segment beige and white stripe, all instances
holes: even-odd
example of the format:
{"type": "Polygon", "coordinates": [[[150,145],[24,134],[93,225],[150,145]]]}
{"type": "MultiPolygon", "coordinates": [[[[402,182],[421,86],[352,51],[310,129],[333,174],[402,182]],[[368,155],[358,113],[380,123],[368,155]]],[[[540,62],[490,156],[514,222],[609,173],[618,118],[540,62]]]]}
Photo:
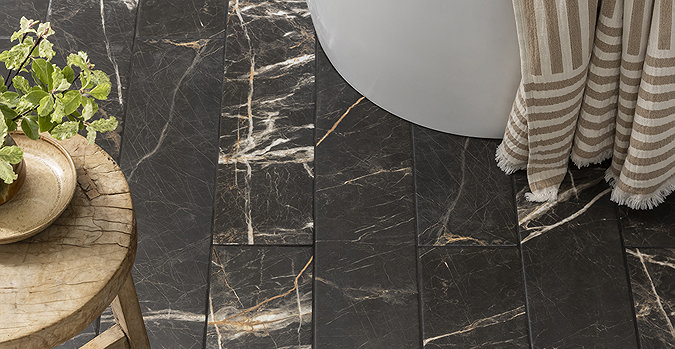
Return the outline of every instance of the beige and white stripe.
{"type": "Polygon", "coordinates": [[[579,167],[613,158],[606,177],[614,187],[611,199],[634,208],[651,208],[659,204],[675,187],[675,41],[673,15],[673,0],[603,0],[598,7],[598,0],[513,0],[520,46],[522,78],[505,132],[504,139],[497,152],[498,165],[508,173],[526,168],[531,192],[527,198],[536,201],[553,200],[566,173],[569,157],[579,167]]]}

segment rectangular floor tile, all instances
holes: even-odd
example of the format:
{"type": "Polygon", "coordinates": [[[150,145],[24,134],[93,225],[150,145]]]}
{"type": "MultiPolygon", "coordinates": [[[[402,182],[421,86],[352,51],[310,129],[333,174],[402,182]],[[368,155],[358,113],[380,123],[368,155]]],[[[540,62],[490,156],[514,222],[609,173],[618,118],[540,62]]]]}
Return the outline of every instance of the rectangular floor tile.
{"type": "Polygon", "coordinates": [[[139,36],[146,37],[200,38],[222,38],[224,34],[227,12],[227,5],[226,0],[142,0],[140,4],[140,14],[137,32],[139,36]]]}
{"type": "Polygon", "coordinates": [[[383,247],[376,244],[330,241],[316,242],[315,299],[315,329],[314,342],[316,348],[391,348],[416,348],[420,347],[418,295],[415,267],[415,247],[410,245],[390,246],[383,247]]]}
{"type": "Polygon", "coordinates": [[[635,348],[637,344],[629,287],[626,274],[615,206],[609,199],[609,188],[604,181],[604,169],[599,167],[570,171],[560,188],[557,202],[535,203],[525,201],[524,193],[529,191],[524,173],[515,174],[520,229],[532,346],[538,348],[561,347],[582,347],[597,346],[611,348],[635,348]]]}
{"type": "Polygon", "coordinates": [[[641,348],[672,348],[675,343],[675,330],[673,324],[675,324],[675,249],[640,249],[626,249],[638,329],[641,348]]]}
{"type": "Polygon", "coordinates": [[[306,2],[278,2],[252,1],[241,7],[234,0],[230,5],[233,11],[228,23],[222,115],[220,125],[220,156],[218,170],[214,244],[313,244],[313,226],[314,96],[314,33],[306,2]]]}
{"type": "Polygon", "coordinates": [[[654,247],[675,248],[675,194],[670,194],[665,201],[655,208],[651,210],[634,210],[620,205],[620,219],[625,246],[630,247],[654,247]]]}
{"type": "Polygon", "coordinates": [[[121,137],[124,121],[124,110],[127,103],[127,92],[132,46],[133,42],[137,10],[137,3],[125,1],[87,2],[64,0],[52,0],[51,9],[49,19],[56,33],[48,39],[54,44],[54,50],[58,53],[51,61],[60,66],[64,66],[68,55],[80,51],[85,51],[97,70],[101,70],[109,76],[112,87],[107,101],[97,101],[100,112],[96,115],[115,116],[119,123],[118,127],[115,131],[101,134],[97,138],[97,143],[115,159],[119,161],[119,153],[121,142],[121,137]]]}
{"type": "Polygon", "coordinates": [[[138,225],[138,248],[134,269],[134,277],[141,307],[153,347],[162,348],[199,348],[203,346],[207,289],[207,276],[217,153],[217,127],[220,109],[221,74],[212,74],[222,68],[223,40],[202,40],[194,42],[163,40],[137,40],[133,57],[128,109],[121,154],[121,165],[131,188],[138,225]]]}
{"type": "Polygon", "coordinates": [[[320,48],[317,55],[317,124],[315,204],[316,273],[315,280],[315,347],[323,348],[412,348],[420,345],[419,316],[416,271],[413,193],[411,128],[409,123],[386,112],[363,98],[344,81],[331,66],[320,48]]]}
{"type": "Polygon", "coordinates": [[[420,255],[422,282],[424,333],[424,348],[478,347],[493,348],[522,348],[528,346],[527,320],[524,289],[522,280],[520,255],[517,248],[450,247],[421,248],[420,255]]]}
{"type": "Polygon", "coordinates": [[[414,125],[415,171],[417,214],[417,221],[420,245],[429,246],[454,245],[517,245],[516,222],[516,214],[510,177],[504,174],[496,165],[495,156],[498,140],[471,138],[447,134],[414,125]]]}
{"type": "Polygon", "coordinates": [[[312,334],[312,289],[313,251],[311,247],[248,246],[214,246],[211,265],[207,339],[206,348],[311,348],[312,334]]]}

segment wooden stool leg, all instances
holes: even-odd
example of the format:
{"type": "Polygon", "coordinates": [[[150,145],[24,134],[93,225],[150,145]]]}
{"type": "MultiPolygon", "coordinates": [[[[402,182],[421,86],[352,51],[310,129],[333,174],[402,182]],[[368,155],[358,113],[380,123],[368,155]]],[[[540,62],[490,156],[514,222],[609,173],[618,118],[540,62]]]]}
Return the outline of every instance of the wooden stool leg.
{"type": "Polygon", "coordinates": [[[111,305],[112,310],[116,320],[128,338],[131,349],[149,349],[150,346],[142,316],[135,288],[131,274],[129,276],[111,305]]]}

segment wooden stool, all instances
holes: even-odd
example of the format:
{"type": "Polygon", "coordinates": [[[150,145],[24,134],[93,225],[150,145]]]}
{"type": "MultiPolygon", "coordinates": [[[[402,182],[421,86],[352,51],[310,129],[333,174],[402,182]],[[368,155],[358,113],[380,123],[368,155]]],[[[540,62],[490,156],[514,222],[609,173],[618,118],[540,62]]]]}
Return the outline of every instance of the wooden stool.
{"type": "Polygon", "coordinates": [[[116,321],[114,326],[86,344],[83,348],[150,348],[131,274],[137,243],[136,224],[131,197],[127,183],[119,167],[99,146],[87,144],[85,137],[77,136],[61,142],[72,156],[77,172],[78,185],[69,207],[50,227],[29,239],[0,246],[0,348],[53,348],[78,334],[98,317],[108,305],[112,306],[116,321]]]}

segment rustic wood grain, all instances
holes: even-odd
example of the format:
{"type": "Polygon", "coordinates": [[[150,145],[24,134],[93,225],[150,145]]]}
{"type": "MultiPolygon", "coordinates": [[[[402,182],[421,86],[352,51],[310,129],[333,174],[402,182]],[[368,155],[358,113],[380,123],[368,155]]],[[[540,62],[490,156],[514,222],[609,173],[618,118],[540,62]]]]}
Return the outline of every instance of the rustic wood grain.
{"type": "Polygon", "coordinates": [[[83,137],[77,136],[72,139],[60,142],[71,154],[77,170],[78,184],[74,197],[66,211],[46,230],[26,240],[0,246],[0,348],[49,348],[59,344],[79,333],[100,314],[111,303],[130,274],[136,251],[136,225],[131,197],[127,183],[117,164],[97,145],[89,145],[83,137]]]}

